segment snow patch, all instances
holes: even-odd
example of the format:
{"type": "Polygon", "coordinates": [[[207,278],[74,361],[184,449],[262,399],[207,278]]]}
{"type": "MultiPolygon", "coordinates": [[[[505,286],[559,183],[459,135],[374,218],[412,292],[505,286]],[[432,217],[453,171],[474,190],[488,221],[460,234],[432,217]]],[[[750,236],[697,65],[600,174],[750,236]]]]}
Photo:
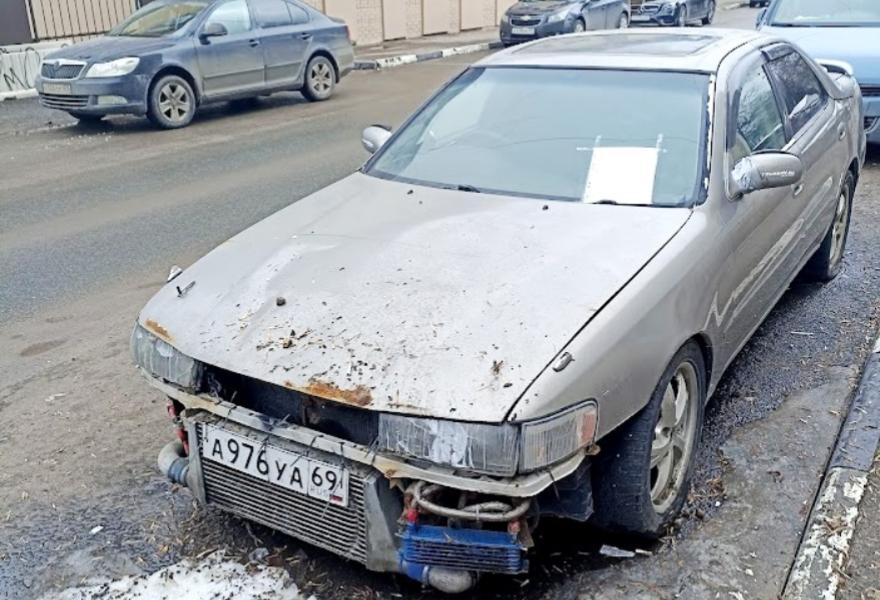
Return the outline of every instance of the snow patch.
{"type": "MultiPolygon", "coordinates": [[[[210,600],[232,598],[236,600],[306,600],[284,570],[280,568],[249,564],[245,565],[226,558],[224,551],[217,551],[198,561],[185,560],[149,575],[130,576],[115,580],[104,578],[92,578],[83,585],[44,595],[40,600],[166,600],[170,598],[178,600],[210,600]]],[[[315,600],[313,595],[307,600],[315,600]]]]}

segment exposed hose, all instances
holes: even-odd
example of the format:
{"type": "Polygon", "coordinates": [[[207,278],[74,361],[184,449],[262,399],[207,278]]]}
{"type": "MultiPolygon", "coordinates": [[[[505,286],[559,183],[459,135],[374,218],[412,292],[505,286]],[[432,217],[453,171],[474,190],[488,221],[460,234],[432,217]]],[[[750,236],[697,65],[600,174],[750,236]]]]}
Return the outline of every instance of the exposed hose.
{"type": "Polygon", "coordinates": [[[443,489],[443,486],[428,483],[424,481],[416,481],[407,491],[411,494],[414,507],[421,508],[430,513],[452,519],[487,522],[509,522],[518,519],[527,512],[531,504],[531,499],[525,499],[517,505],[513,506],[505,502],[497,501],[484,502],[457,508],[453,508],[440,505],[428,499],[433,494],[443,489]]]}
{"type": "Polygon", "coordinates": [[[403,562],[401,564],[401,571],[410,578],[423,584],[431,586],[446,594],[459,594],[471,589],[477,582],[477,574],[470,571],[456,570],[440,567],[434,567],[425,565],[403,562]]]}
{"type": "Polygon", "coordinates": [[[186,456],[183,444],[179,441],[173,441],[164,446],[160,452],[158,458],[158,465],[159,471],[169,478],[173,482],[180,485],[188,486],[187,477],[189,470],[189,460],[186,456]]]}

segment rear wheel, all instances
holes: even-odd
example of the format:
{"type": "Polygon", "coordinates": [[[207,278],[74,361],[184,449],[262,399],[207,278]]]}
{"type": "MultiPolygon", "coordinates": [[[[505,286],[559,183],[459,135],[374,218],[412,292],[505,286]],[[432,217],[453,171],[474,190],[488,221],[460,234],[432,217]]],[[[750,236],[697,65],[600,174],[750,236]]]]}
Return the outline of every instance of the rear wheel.
{"type": "Polygon", "coordinates": [[[606,529],[653,538],[661,536],[677,515],[686,499],[696,451],[700,439],[707,386],[703,354],[696,342],[689,342],[676,353],[658,383],[647,406],[627,423],[606,438],[595,463],[593,491],[596,507],[596,523],[606,529]]]}
{"type": "Polygon", "coordinates": [[[164,129],[172,129],[184,127],[190,124],[194,117],[196,109],[196,98],[191,86],[185,79],[176,75],[165,75],[155,82],[151,89],[149,98],[148,117],[155,125],[164,129]]]}
{"type": "Polygon", "coordinates": [[[624,29],[628,28],[629,24],[629,20],[628,16],[626,12],[625,12],[620,15],[617,24],[617,29],[624,29]]]}
{"type": "Polygon", "coordinates": [[[710,0],[706,16],[702,20],[702,25],[711,25],[714,19],[716,10],[716,4],[714,0],[710,0]]]}
{"type": "Polygon", "coordinates": [[[306,69],[305,84],[302,93],[309,101],[322,101],[331,97],[335,89],[336,79],[335,68],[329,59],[323,56],[316,56],[310,60],[306,69]]]}
{"type": "Polygon", "coordinates": [[[838,196],[833,220],[819,248],[803,269],[803,277],[809,281],[828,282],[834,279],[841,271],[851,218],[852,202],[855,186],[855,181],[852,173],[848,172],[844,179],[838,196]]]}

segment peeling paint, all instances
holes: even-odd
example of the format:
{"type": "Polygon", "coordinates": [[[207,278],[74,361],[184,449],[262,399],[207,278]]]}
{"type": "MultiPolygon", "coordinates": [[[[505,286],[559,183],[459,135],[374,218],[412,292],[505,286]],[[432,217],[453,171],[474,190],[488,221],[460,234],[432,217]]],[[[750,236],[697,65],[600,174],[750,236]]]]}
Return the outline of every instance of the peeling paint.
{"type": "Polygon", "coordinates": [[[305,393],[322,398],[360,407],[365,407],[370,405],[373,401],[371,391],[364,386],[358,386],[349,390],[340,388],[332,383],[312,378],[307,387],[301,390],[305,393]]]}
{"type": "Polygon", "coordinates": [[[171,342],[173,339],[168,330],[156,321],[151,319],[147,319],[144,325],[144,327],[154,334],[167,342],[171,342]]]}

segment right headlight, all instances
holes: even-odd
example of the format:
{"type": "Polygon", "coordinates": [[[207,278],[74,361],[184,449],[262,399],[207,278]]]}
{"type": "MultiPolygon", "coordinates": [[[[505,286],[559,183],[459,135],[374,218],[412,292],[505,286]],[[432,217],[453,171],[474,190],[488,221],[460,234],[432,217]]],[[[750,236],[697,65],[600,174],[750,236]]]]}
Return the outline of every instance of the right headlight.
{"type": "Polygon", "coordinates": [[[185,355],[163,340],[154,335],[137,323],[131,335],[131,351],[136,364],[154,377],[176,385],[185,389],[194,390],[198,387],[201,377],[201,364],[196,360],[185,355]]]}
{"type": "Polygon", "coordinates": [[[549,417],[517,424],[508,423],[497,425],[419,418],[381,413],[379,421],[378,449],[383,452],[477,473],[506,477],[547,467],[566,459],[594,442],[598,419],[598,410],[595,402],[584,402],[549,417]]]}

